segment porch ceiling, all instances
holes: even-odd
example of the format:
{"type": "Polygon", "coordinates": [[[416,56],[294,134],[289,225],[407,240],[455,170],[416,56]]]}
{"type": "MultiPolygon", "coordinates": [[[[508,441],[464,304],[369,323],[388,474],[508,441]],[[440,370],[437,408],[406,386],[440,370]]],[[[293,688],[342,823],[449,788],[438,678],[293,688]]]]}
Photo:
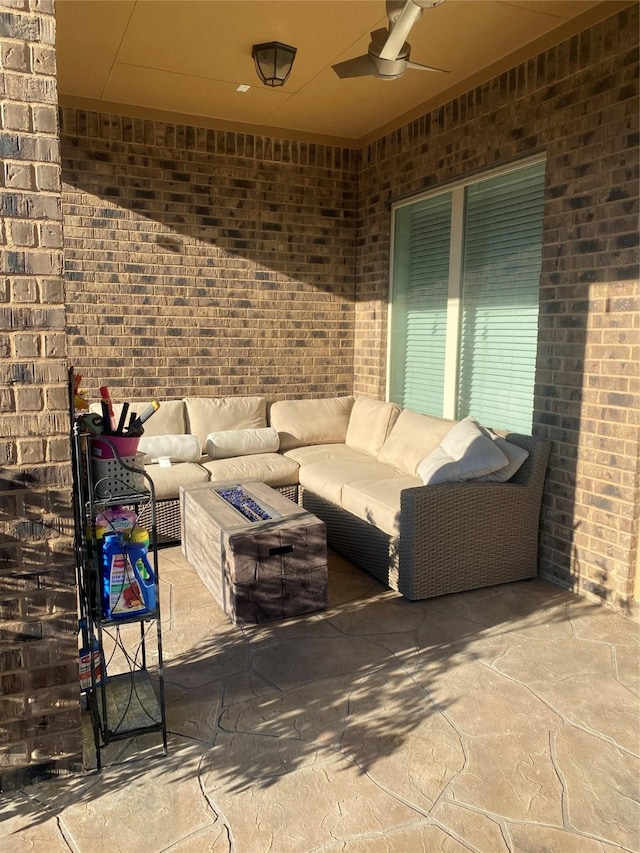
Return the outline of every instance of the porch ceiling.
{"type": "Polygon", "coordinates": [[[386,26],[385,0],[126,0],[56,0],[58,87],[62,104],[217,127],[358,146],[398,126],[629,5],[628,0],[448,0],[439,7],[426,9],[409,36],[412,61],[450,69],[450,75],[408,70],[402,78],[389,82],[370,77],[340,80],[331,69],[332,64],[366,53],[370,31],[386,26]],[[279,40],[299,49],[291,76],[283,89],[268,89],[257,80],[251,57],[252,44],[279,40]],[[236,91],[239,84],[251,85],[244,95],[236,91]]]}

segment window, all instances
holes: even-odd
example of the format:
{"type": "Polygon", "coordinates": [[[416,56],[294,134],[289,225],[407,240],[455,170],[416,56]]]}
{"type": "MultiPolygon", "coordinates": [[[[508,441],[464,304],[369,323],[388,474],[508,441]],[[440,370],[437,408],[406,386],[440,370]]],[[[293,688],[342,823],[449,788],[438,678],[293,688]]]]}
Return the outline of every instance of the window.
{"type": "Polygon", "coordinates": [[[544,162],[538,161],[394,206],[391,317],[389,329],[389,400],[419,411],[457,419],[471,414],[484,424],[524,432],[531,431],[536,357],[544,194],[544,162]]]}

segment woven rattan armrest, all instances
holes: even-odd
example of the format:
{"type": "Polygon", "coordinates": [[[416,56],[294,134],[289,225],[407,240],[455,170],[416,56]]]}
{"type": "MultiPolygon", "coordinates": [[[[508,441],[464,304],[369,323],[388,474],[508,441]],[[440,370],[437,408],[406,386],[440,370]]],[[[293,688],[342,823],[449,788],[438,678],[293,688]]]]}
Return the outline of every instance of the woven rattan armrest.
{"type": "Polygon", "coordinates": [[[537,569],[537,542],[540,506],[540,499],[536,489],[513,483],[463,483],[418,487],[402,491],[401,498],[400,572],[398,583],[400,591],[409,598],[416,599],[535,576],[537,569]]]}

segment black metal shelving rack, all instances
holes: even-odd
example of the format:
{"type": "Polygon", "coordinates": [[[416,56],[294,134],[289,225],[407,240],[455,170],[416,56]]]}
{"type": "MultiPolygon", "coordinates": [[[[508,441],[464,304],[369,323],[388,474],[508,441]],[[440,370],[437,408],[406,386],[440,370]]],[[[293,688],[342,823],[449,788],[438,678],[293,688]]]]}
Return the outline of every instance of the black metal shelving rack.
{"type": "MultiPolygon", "coordinates": [[[[162,653],[155,494],[153,484],[145,472],[126,463],[111,443],[118,470],[122,469],[122,482],[110,475],[107,481],[96,478],[91,456],[91,435],[81,430],[81,421],[74,419],[72,440],[74,483],[75,539],[78,594],[79,629],[83,648],[90,650],[90,684],[85,691],[93,729],[97,770],[102,768],[102,750],[114,741],[133,738],[155,732],[161,734],[163,755],[167,755],[167,740],[162,653]],[[144,511],[146,518],[151,518],[148,558],[155,577],[156,611],[117,619],[105,619],[102,612],[102,582],[101,549],[96,536],[96,517],[101,511],[116,506],[132,507],[138,516],[144,511]],[[157,656],[153,680],[148,668],[150,648],[154,645],[157,656]],[[144,483],[144,488],[129,489],[132,474],[144,483]]],[[[100,436],[101,441],[109,442],[109,436],[100,436]]]]}

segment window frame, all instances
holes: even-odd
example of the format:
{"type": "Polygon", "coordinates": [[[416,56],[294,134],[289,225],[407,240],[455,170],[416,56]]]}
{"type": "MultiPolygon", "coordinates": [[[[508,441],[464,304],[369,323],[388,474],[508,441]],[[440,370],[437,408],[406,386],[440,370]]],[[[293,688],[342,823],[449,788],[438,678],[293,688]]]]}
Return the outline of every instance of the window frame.
{"type": "Polygon", "coordinates": [[[451,194],[452,199],[446,334],[443,407],[442,418],[456,419],[462,323],[461,325],[465,217],[467,188],[479,183],[536,165],[546,164],[547,157],[545,152],[475,173],[426,191],[392,202],[390,209],[391,216],[387,316],[385,399],[390,401],[391,383],[392,346],[396,230],[396,212],[400,209],[440,195],[451,194]]]}

